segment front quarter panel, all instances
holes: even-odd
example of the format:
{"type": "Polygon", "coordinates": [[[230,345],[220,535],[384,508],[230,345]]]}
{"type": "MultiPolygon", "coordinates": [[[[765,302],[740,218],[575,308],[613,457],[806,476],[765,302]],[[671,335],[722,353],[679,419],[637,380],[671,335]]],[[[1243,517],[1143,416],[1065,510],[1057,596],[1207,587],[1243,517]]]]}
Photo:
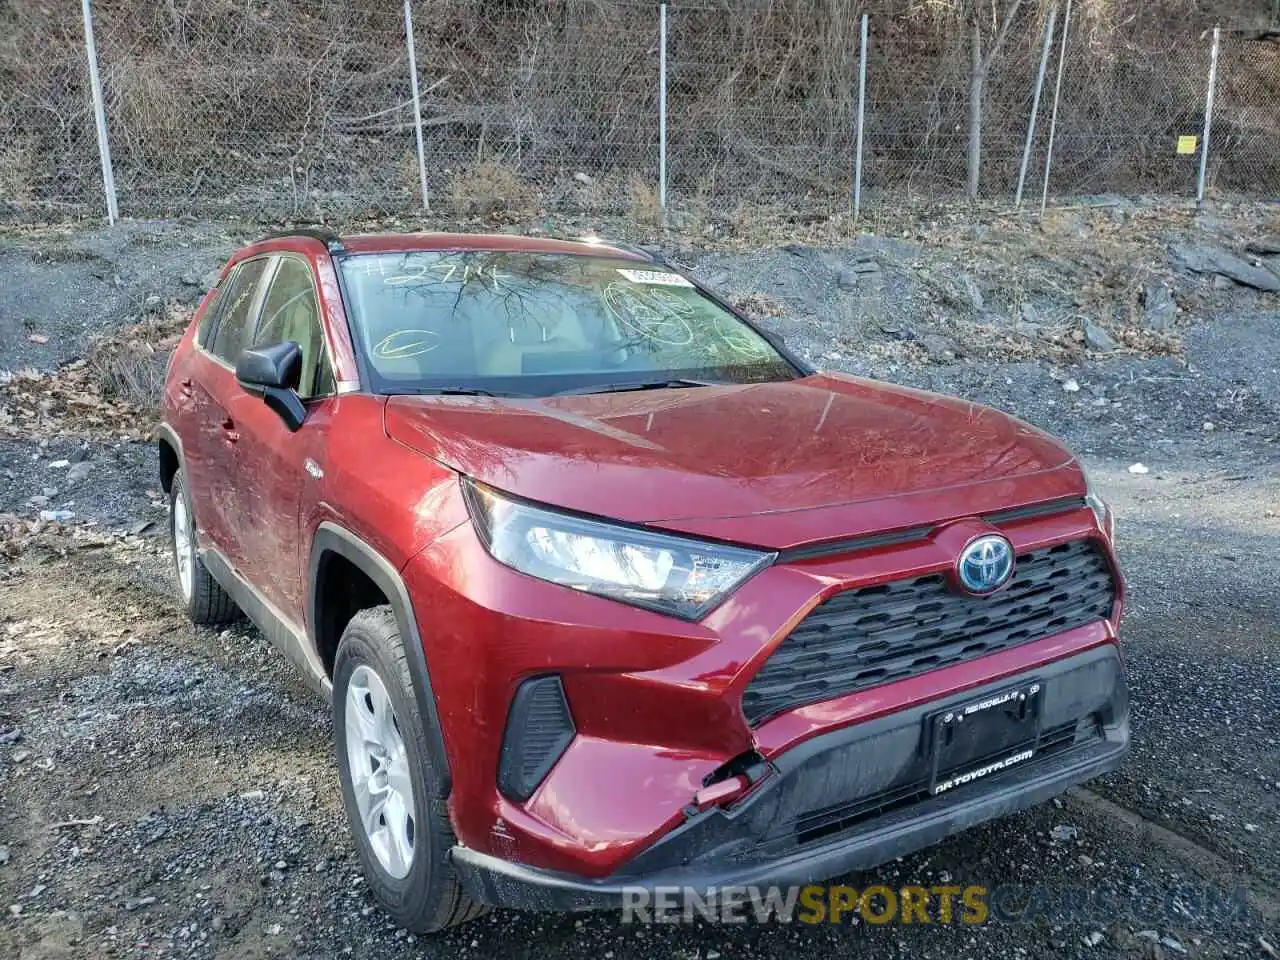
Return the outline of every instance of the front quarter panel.
{"type": "Polygon", "coordinates": [[[386,437],[383,425],[384,398],[354,393],[339,398],[334,408],[326,459],[324,495],[308,520],[312,533],[327,520],[359,536],[398,570],[426,545],[468,519],[454,472],[386,437]]]}

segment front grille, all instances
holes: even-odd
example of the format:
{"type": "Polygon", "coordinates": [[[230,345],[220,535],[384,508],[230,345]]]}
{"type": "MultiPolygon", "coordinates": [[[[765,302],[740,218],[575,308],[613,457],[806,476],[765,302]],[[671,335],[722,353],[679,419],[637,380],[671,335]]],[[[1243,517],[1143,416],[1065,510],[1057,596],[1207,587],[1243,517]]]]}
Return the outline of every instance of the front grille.
{"type": "Polygon", "coordinates": [[[1000,593],[984,598],[953,593],[941,573],[842,592],[814,609],[779,646],[752,680],[743,696],[743,709],[749,723],[756,724],[783,711],[959,663],[1071,629],[1108,616],[1115,600],[1115,586],[1107,560],[1098,542],[1083,539],[1018,555],[1014,580],[1000,593]]]}

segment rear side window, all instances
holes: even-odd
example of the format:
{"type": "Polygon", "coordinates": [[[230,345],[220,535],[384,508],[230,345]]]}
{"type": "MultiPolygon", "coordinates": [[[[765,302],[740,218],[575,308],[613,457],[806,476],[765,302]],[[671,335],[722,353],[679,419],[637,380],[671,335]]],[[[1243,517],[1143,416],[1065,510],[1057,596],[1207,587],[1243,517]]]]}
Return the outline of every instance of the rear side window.
{"type": "Polygon", "coordinates": [[[209,349],[211,337],[215,326],[216,320],[225,299],[223,295],[227,284],[223,282],[214,287],[213,294],[201,319],[197,334],[197,342],[201,348],[209,349]]]}
{"type": "Polygon", "coordinates": [[[251,311],[256,299],[256,294],[268,260],[259,258],[239,265],[233,275],[228,279],[225,292],[220,295],[224,300],[217,325],[211,352],[229,364],[234,365],[243,349],[249,345],[252,333],[252,320],[251,311]]]}
{"type": "Polygon", "coordinates": [[[253,347],[267,346],[290,341],[296,342],[302,350],[302,371],[297,392],[304,399],[333,392],[333,379],[330,365],[326,354],[312,272],[306,262],[290,257],[282,257],[265,298],[257,333],[253,340],[253,347]]]}

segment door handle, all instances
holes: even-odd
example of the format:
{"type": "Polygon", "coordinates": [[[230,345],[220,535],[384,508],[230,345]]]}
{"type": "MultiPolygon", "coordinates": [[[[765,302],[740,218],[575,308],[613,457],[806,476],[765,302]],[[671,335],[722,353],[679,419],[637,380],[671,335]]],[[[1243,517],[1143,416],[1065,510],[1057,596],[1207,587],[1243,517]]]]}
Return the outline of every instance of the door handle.
{"type": "Polygon", "coordinates": [[[239,433],[235,429],[235,424],[232,418],[228,416],[222,422],[221,426],[224,440],[229,443],[236,443],[240,437],[239,433]]]}
{"type": "Polygon", "coordinates": [[[179,387],[181,395],[185,398],[189,398],[193,392],[193,382],[191,378],[186,378],[179,381],[179,387]]]}

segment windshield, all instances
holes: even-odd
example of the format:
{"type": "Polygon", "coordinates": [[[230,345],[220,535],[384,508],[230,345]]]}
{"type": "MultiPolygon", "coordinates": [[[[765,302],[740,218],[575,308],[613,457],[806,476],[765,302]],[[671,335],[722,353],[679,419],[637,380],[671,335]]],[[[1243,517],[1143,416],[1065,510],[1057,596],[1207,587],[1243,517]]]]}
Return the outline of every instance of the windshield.
{"type": "Polygon", "coordinates": [[[697,385],[692,381],[747,383],[794,378],[798,372],[762,335],[677,275],[638,261],[575,255],[499,252],[416,251],[404,253],[351,255],[340,260],[349,312],[379,393],[403,393],[459,390],[535,396],[607,388],[636,388],[674,381],[674,385],[697,385]]]}

